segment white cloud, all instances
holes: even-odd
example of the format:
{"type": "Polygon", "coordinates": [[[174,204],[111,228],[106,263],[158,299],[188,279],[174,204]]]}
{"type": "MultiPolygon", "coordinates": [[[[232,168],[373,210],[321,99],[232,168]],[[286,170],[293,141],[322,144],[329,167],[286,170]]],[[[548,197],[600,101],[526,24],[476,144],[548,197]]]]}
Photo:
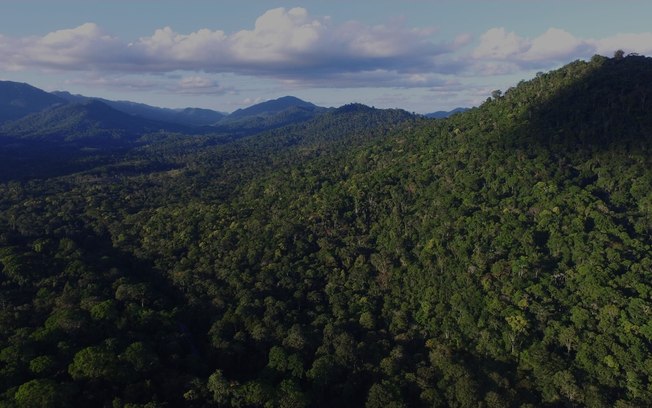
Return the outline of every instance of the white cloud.
{"type": "Polygon", "coordinates": [[[56,31],[41,37],[12,38],[0,36],[0,51],[4,55],[0,62],[0,69],[31,69],[35,68],[113,73],[127,73],[189,71],[216,73],[233,73],[281,79],[312,80],[316,77],[334,77],[365,72],[386,71],[392,76],[405,75],[405,82],[421,83],[413,75],[433,71],[434,64],[443,57],[468,43],[469,37],[463,35],[449,43],[433,41],[434,30],[429,28],[419,29],[407,27],[399,21],[373,26],[354,21],[335,24],[327,17],[316,18],[309,15],[306,9],[298,7],[293,9],[278,8],[267,11],[256,20],[253,28],[229,33],[219,30],[202,29],[186,34],[179,33],[170,27],[159,28],[151,35],[129,42],[106,34],[96,24],[87,23],[75,28],[56,31]]]}
{"type": "Polygon", "coordinates": [[[646,48],[651,49],[652,34],[620,35],[599,40],[578,38],[566,30],[553,27],[533,39],[520,36],[513,32],[508,32],[503,28],[492,28],[481,36],[479,45],[472,51],[471,72],[482,75],[502,75],[516,72],[526,69],[538,69],[551,68],[558,64],[579,58],[587,58],[596,53],[611,55],[616,49],[621,48],[644,53],[646,48]]]}
{"type": "Polygon", "coordinates": [[[513,32],[509,32],[502,28],[493,28],[484,33],[480,38],[480,44],[473,52],[473,57],[477,59],[506,59],[522,53],[528,49],[529,45],[527,40],[520,37],[513,32]]]}
{"type": "MultiPolygon", "coordinates": [[[[44,35],[15,38],[0,34],[0,70],[35,70],[84,71],[119,83],[124,79],[114,79],[135,74],[166,74],[183,72],[187,77],[172,85],[169,79],[163,86],[176,92],[197,93],[216,93],[233,91],[209,79],[212,74],[225,73],[271,78],[292,86],[426,88],[440,86],[450,74],[479,75],[502,75],[530,69],[547,69],[576,58],[586,58],[597,52],[608,55],[621,48],[627,52],[652,53],[652,33],[629,33],[596,39],[580,38],[560,28],[552,28],[531,39],[502,27],[490,28],[476,40],[466,32],[445,40],[432,28],[409,28],[400,18],[377,26],[355,21],[336,23],[328,17],[311,16],[305,8],[272,8],[259,16],[251,28],[228,33],[222,30],[204,28],[188,33],[180,33],[169,27],[158,28],[151,35],[127,40],[108,34],[92,22],[74,28],[59,30],[44,35]]],[[[147,87],[151,84],[135,84],[129,86],[147,87]]],[[[157,79],[152,86],[162,85],[157,79]]]]}
{"type": "Polygon", "coordinates": [[[238,61],[280,62],[292,60],[294,56],[307,52],[314,47],[324,32],[324,28],[319,20],[311,20],[306,9],[300,8],[295,8],[288,10],[277,8],[266,12],[256,20],[254,30],[242,30],[232,35],[229,39],[229,50],[238,61]]]}
{"type": "Polygon", "coordinates": [[[105,34],[96,24],[87,23],[75,28],[55,31],[40,37],[28,37],[20,39],[14,39],[7,37],[0,37],[0,48],[5,52],[2,64],[6,64],[17,69],[24,67],[38,66],[54,69],[75,69],[76,65],[86,68],[101,65],[110,61],[112,55],[122,52],[123,44],[116,38],[105,34]]]}
{"type": "Polygon", "coordinates": [[[633,52],[647,55],[652,54],[652,33],[622,33],[603,39],[590,41],[595,48],[598,54],[611,56],[616,50],[621,49],[628,53],[633,52]]]}
{"type": "Polygon", "coordinates": [[[596,51],[587,42],[576,38],[571,34],[564,30],[556,28],[551,28],[543,34],[531,41],[529,48],[523,55],[523,59],[536,61],[559,60],[566,60],[578,55],[584,55],[596,51]]]}
{"type": "Polygon", "coordinates": [[[182,59],[197,60],[199,55],[222,50],[218,47],[225,41],[226,37],[223,31],[213,31],[206,29],[202,29],[196,32],[186,35],[179,34],[173,31],[171,27],[167,27],[156,30],[152,36],[141,38],[135,47],[143,50],[149,56],[158,56],[162,59],[184,60],[182,59]]]}

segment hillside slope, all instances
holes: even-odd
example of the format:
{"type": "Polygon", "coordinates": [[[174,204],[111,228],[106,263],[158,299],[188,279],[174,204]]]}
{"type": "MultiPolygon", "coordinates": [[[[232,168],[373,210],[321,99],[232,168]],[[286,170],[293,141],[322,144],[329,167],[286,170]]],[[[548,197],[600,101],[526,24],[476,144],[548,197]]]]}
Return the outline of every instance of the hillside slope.
{"type": "Polygon", "coordinates": [[[308,121],[329,110],[291,96],[286,96],[280,98],[263,102],[243,109],[239,109],[221,119],[215,126],[218,131],[245,134],[250,134],[308,121]]]}
{"type": "Polygon", "coordinates": [[[8,81],[0,81],[0,123],[20,118],[32,113],[38,112],[57,105],[66,104],[65,100],[34,87],[28,84],[8,81]]]}
{"type": "Polygon", "coordinates": [[[62,142],[82,143],[97,145],[108,145],[132,142],[146,133],[162,130],[179,131],[188,130],[182,126],[144,119],[118,111],[99,101],[91,100],[81,104],[67,104],[55,107],[51,109],[35,113],[14,121],[4,124],[0,129],[0,134],[12,138],[62,142]]]}
{"type": "Polygon", "coordinates": [[[312,110],[319,107],[311,103],[292,96],[287,96],[259,103],[252,106],[234,111],[225,119],[229,121],[248,117],[267,116],[277,114],[291,108],[303,108],[308,110],[312,110]]]}
{"type": "Polygon", "coordinates": [[[155,121],[172,123],[187,126],[206,126],[211,125],[217,122],[225,116],[224,114],[210,109],[194,108],[174,109],[157,107],[129,101],[114,101],[101,98],[90,97],[79,95],[74,95],[67,92],[59,92],[53,94],[72,103],[86,103],[95,100],[102,102],[119,111],[132,115],[155,121]]]}

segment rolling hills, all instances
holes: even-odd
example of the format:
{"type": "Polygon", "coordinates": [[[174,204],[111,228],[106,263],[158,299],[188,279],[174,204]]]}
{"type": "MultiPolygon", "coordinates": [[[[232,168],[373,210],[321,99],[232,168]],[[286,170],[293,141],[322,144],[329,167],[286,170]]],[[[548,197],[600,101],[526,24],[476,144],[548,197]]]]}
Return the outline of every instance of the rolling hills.
{"type": "Polygon", "coordinates": [[[99,101],[92,100],[81,104],[65,104],[43,111],[31,114],[6,124],[0,128],[0,133],[17,138],[38,139],[50,142],[82,142],[94,145],[109,145],[117,143],[129,143],[147,133],[164,130],[169,131],[181,131],[189,129],[176,125],[144,119],[118,111],[99,101]]]}
{"type": "Polygon", "coordinates": [[[103,103],[119,111],[132,115],[159,122],[163,122],[186,126],[208,126],[216,123],[226,115],[222,113],[209,109],[195,108],[172,109],[156,107],[144,104],[127,101],[116,101],[79,95],[74,95],[68,92],[62,91],[53,92],[53,94],[69,102],[81,104],[95,100],[103,103]]]}

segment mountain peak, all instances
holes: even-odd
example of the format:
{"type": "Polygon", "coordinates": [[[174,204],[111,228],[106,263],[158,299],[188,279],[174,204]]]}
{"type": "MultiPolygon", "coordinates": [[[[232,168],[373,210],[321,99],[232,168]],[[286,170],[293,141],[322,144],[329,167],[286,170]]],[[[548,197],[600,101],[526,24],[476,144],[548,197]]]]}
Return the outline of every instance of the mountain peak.
{"type": "Polygon", "coordinates": [[[10,120],[14,120],[32,113],[38,112],[56,105],[66,104],[65,100],[25,83],[9,81],[0,81],[0,123],[10,120]]]}
{"type": "Polygon", "coordinates": [[[229,120],[238,119],[251,116],[265,116],[279,113],[291,108],[302,108],[314,110],[319,107],[294,96],[285,96],[279,98],[256,104],[246,108],[236,110],[227,117],[229,120]]]}
{"type": "Polygon", "coordinates": [[[39,112],[36,112],[6,124],[1,128],[5,134],[20,138],[54,141],[77,142],[90,145],[109,145],[121,141],[132,141],[149,132],[157,131],[161,129],[181,130],[181,127],[162,123],[134,116],[114,109],[102,101],[92,99],[81,103],[69,103],[39,112]]]}
{"type": "Polygon", "coordinates": [[[286,103],[294,105],[302,105],[315,106],[315,105],[309,102],[307,102],[297,97],[288,95],[273,100],[267,101],[269,102],[273,102],[286,103]]]}
{"type": "Polygon", "coordinates": [[[224,114],[210,109],[192,108],[175,109],[158,107],[136,102],[128,101],[116,101],[93,97],[89,97],[81,95],[74,95],[68,92],[62,91],[55,91],[54,94],[72,103],[83,103],[92,100],[100,101],[106,104],[115,110],[150,120],[175,124],[186,126],[204,126],[211,125],[217,122],[225,116],[224,114]]]}
{"type": "Polygon", "coordinates": [[[375,108],[359,103],[351,103],[342,106],[338,108],[333,112],[337,114],[341,113],[364,112],[369,112],[375,110],[375,108]]]}

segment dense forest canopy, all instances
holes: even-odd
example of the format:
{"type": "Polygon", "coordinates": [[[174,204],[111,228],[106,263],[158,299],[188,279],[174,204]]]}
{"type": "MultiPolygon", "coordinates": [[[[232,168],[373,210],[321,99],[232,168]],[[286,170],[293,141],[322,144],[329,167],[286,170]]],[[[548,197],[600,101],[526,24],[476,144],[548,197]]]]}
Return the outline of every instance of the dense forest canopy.
{"type": "Polygon", "coordinates": [[[0,188],[0,405],[10,407],[111,406],[115,407],[402,406],[502,407],[552,406],[631,407],[652,405],[652,162],[652,59],[632,55],[577,61],[492,96],[481,106],[445,119],[425,119],[400,110],[380,110],[354,104],[261,132],[188,134],[156,131],[125,144],[90,148],[74,144],[55,144],[57,159],[47,155],[51,141],[5,136],[0,145],[8,159],[0,188]]]}

